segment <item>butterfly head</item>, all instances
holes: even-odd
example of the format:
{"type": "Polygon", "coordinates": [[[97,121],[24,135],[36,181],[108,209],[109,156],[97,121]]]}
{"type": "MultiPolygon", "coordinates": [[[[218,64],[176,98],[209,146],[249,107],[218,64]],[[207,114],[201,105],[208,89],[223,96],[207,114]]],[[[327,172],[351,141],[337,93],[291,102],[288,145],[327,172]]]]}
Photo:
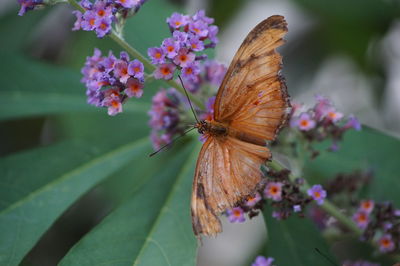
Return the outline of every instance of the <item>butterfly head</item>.
{"type": "Polygon", "coordinates": [[[200,121],[194,126],[194,127],[198,129],[198,131],[200,134],[204,134],[205,132],[209,131],[209,124],[204,120],[200,121]]]}

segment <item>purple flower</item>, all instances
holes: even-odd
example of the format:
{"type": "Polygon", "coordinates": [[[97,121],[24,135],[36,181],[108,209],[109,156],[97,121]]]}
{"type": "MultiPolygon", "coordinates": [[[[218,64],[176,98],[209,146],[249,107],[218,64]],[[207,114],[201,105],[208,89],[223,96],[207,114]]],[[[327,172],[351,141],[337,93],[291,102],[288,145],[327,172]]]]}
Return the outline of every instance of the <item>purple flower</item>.
{"type": "Polygon", "coordinates": [[[148,54],[152,61],[152,64],[161,64],[165,63],[165,54],[163,49],[158,47],[153,47],[148,49],[148,54]]]}
{"type": "Polygon", "coordinates": [[[368,226],[369,220],[368,213],[367,213],[363,211],[357,211],[353,216],[353,220],[355,221],[359,228],[364,229],[368,226]]]}
{"type": "Polygon", "coordinates": [[[301,209],[301,205],[294,205],[293,207],[293,211],[297,213],[297,212],[301,212],[302,208],[301,209]]]}
{"type": "Polygon", "coordinates": [[[139,98],[142,96],[143,92],[142,87],[143,89],[143,84],[137,79],[133,78],[129,78],[127,82],[125,92],[126,94],[129,98],[134,97],[139,98]]]}
{"type": "Polygon", "coordinates": [[[227,210],[227,212],[228,218],[231,223],[237,223],[235,222],[242,223],[245,221],[244,212],[241,207],[236,207],[230,210],[227,210]]]}
{"type": "Polygon", "coordinates": [[[212,18],[207,17],[205,14],[205,10],[202,9],[197,12],[196,13],[193,17],[194,22],[195,21],[199,21],[198,20],[202,21],[207,24],[211,24],[214,23],[214,19],[212,18]]]}
{"type": "Polygon", "coordinates": [[[82,18],[83,14],[79,11],[75,11],[77,10],[71,12],[76,16],[76,20],[74,24],[74,28],[73,26],[72,31],[76,31],[81,29],[82,18]]]}
{"type": "Polygon", "coordinates": [[[318,205],[322,205],[327,195],[326,191],[323,189],[321,185],[314,185],[307,191],[308,195],[312,197],[317,203],[318,205]]]}
{"type": "Polygon", "coordinates": [[[176,12],[175,12],[170,16],[172,17],[167,18],[166,22],[169,24],[170,28],[174,29],[178,29],[187,25],[189,21],[189,17],[186,15],[180,14],[176,12]]]}
{"type": "Polygon", "coordinates": [[[115,56],[113,55],[111,51],[110,50],[108,57],[104,57],[102,61],[101,62],[102,67],[104,67],[105,72],[108,73],[114,70],[115,63],[117,60],[115,56]]]}
{"type": "Polygon", "coordinates": [[[283,184],[279,182],[268,182],[264,190],[264,196],[275,201],[280,201],[282,198],[282,188],[283,184]]]}
{"type": "Polygon", "coordinates": [[[202,21],[198,20],[200,21],[197,21],[189,23],[189,30],[193,33],[201,38],[203,37],[207,37],[208,33],[208,25],[202,21]]]}
{"type": "Polygon", "coordinates": [[[188,48],[189,46],[191,50],[196,51],[200,51],[204,50],[204,45],[203,41],[201,41],[199,37],[195,35],[191,35],[187,42],[188,42],[188,48]]]}
{"type": "Polygon", "coordinates": [[[144,67],[143,63],[136,59],[135,59],[129,63],[128,68],[128,74],[140,80],[144,78],[144,67]]]}
{"type": "Polygon", "coordinates": [[[209,60],[204,63],[205,68],[206,78],[211,84],[219,87],[226,73],[227,69],[225,65],[221,64],[214,60],[209,60]]]}
{"type": "Polygon", "coordinates": [[[272,213],[272,217],[276,219],[277,220],[282,220],[283,218],[283,213],[279,211],[273,211],[272,213]]]}
{"type": "Polygon", "coordinates": [[[179,43],[182,48],[187,41],[188,39],[188,34],[186,32],[182,32],[178,30],[177,30],[173,32],[173,39],[179,43]]]}
{"type": "Polygon", "coordinates": [[[317,101],[316,105],[314,107],[315,117],[316,121],[322,120],[322,118],[324,118],[328,111],[331,110],[332,106],[332,104],[329,99],[320,95],[316,95],[315,97],[317,101]]]}
{"type": "Polygon", "coordinates": [[[81,24],[81,28],[86,31],[90,31],[95,29],[96,23],[96,16],[95,12],[91,11],[86,11],[83,16],[83,19],[81,24]]]}
{"type": "Polygon", "coordinates": [[[160,136],[159,135],[158,136],[156,132],[152,131],[150,137],[153,147],[154,150],[157,150],[163,146],[171,142],[172,138],[169,134],[164,134],[160,136]]]}
{"type": "Polygon", "coordinates": [[[128,72],[128,65],[126,61],[121,60],[117,60],[117,61],[115,64],[114,70],[114,74],[118,79],[119,77],[120,82],[125,83],[126,83],[128,79],[130,76],[128,72]]]}
{"type": "Polygon", "coordinates": [[[95,26],[95,30],[98,38],[102,38],[111,31],[111,24],[112,22],[110,18],[106,17],[105,17],[100,20],[97,20],[95,26]]]}
{"type": "Polygon", "coordinates": [[[19,16],[23,16],[27,11],[32,10],[38,5],[40,5],[44,2],[41,0],[18,0],[18,2],[21,6],[21,7],[18,13],[19,16]]]}
{"type": "Polygon", "coordinates": [[[214,107],[216,96],[212,96],[207,100],[205,105],[206,107],[206,112],[204,114],[200,115],[200,119],[203,120],[212,121],[214,118],[214,107]]]}
{"type": "Polygon", "coordinates": [[[113,17],[112,11],[112,7],[108,5],[107,5],[106,1],[102,1],[98,0],[94,3],[92,10],[96,15],[97,19],[100,20],[104,18],[109,18],[111,22],[112,15],[113,17]]]}
{"type": "Polygon", "coordinates": [[[219,41],[217,37],[218,31],[218,27],[214,25],[213,25],[208,28],[208,37],[210,40],[214,45],[218,43],[219,41]]]}
{"type": "Polygon", "coordinates": [[[384,234],[378,241],[378,245],[381,252],[384,253],[393,251],[395,249],[395,245],[390,234],[384,234]]]}
{"type": "Polygon", "coordinates": [[[252,266],[271,266],[274,260],[274,258],[270,257],[266,258],[263,256],[257,256],[255,260],[252,264],[252,266]]]}
{"type": "Polygon", "coordinates": [[[334,123],[335,123],[342,119],[343,118],[343,114],[339,112],[338,112],[333,108],[331,108],[331,109],[327,111],[326,116],[326,117],[328,120],[333,122],[334,123]]]}
{"type": "Polygon", "coordinates": [[[120,95],[117,90],[111,89],[106,91],[105,92],[105,97],[102,103],[103,106],[108,107],[108,114],[112,116],[114,116],[119,113],[122,112],[122,105],[120,95]]]}
{"type": "Polygon", "coordinates": [[[162,48],[166,54],[167,57],[173,59],[177,54],[180,47],[179,43],[177,42],[172,38],[166,38],[162,43],[162,48]]]}
{"type": "Polygon", "coordinates": [[[362,211],[363,211],[368,214],[369,214],[373,211],[374,207],[374,201],[372,200],[362,200],[360,204],[359,210],[362,211]]]}
{"type": "Polygon", "coordinates": [[[257,191],[254,195],[247,197],[247,199],[245,203],[246,206],[251,207],[255,206],[258,202],[262,199],[260,194],[257,191]]]}
{"type": "Polygon", "coordinates": [[[347,122],[343,127],[345,129],[353,128],[354,129],[357,131],[360,131],[361,129],[361,124],[357,118],[353,115],[350,115],[347,122]]]}
{"type": "Polygon", "coordinates": [[[176,67],[172,64],[162,64],[158,66],[153,75],[154,75],[155,79],[163,79],[168,80],[173,78],[173,75],[176,67]]]}
{"type": "Polygon", "coordinates": [[[125,8],[129,9],[134,7],[141,1],[135,0],[115,0],[115,2],[119,4],[125,8]]]}
{"type": "Polygon", "coordinates": [[[200,73],[200,69],[197,62],[193,62],[186,65],[186,66],[182,68],[182,77],[191,81],[192,81],[196,82],[198,77],[196,76],[200,73]]]}
{"type": "Polygon", "coordinates": [[[176,56],[173,61],[176,65],[178,65],[182,67],[186,67],[195,60],[195,54],[188,51],[189,50],[185,48],[181,48],[176,56]]]}
{"type": "Polygon", "coordinates": [[[101,107],[101,104],[102,100],[104,97],[100,90],[95,89],[87,88],[86,92],[87,98],[87,103],[91,105],[93,105],[97,107],[101,107]]]}
{"type": "Polygon", "coordinates": [[[128,63],[130,60],[129,54],[127,52],[123,51],[121,52],[120,53],[120,59],[128,63]]]}
{"type": "Polygon", "coordinates": [[[310,114],[303,112],[305,113],[301,113],[299,117],[295,118],[297,117],[292,118],[290,125],[292,127],[296,127],[303,131],[307,131],[314,128],[316,126],[316,122],[311,118],[310,114]]]}
{"type": "Polygon", "coordinates": [[[88,0],[83,0],[79,2],[79,3],[84,9],[89,10],[93,8],[93,6],[92,2],[91,2],[88,0]]]}

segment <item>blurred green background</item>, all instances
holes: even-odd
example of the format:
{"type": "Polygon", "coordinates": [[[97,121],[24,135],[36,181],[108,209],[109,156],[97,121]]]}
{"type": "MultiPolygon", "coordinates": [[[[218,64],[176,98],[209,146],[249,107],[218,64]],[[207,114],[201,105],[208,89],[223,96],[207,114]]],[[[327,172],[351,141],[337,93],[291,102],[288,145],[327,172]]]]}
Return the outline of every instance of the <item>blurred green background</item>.
{"type": "MultiPolygon", "coordinates": [[[[63,258],[63,265],[122,265],[135,263],[145,265],[166,265],[165,259],[172,265],[191,265],[195,263],[197,242],[191,234],[189,204],[192,171],[198,148],[190,136],[171,149],[150,159],[146,156],[152,151],[148,136],[150,129],[147,125],[151,97],[161,87],[167,87],[161,81],[146,85],[144,97],[126,105],[124,113],[114,117],[107,116],[106,111],[87,105],[80,72],[86,57],[93,54],[93,48],[98,46],[105,54],[111,49],[117,55],[121,49],[109,38],[97,39],[92,32],[74,32],[70,30],[75,19],[66,3],[29,13],[22,17],[17,16],[18,5],[12,0],[3,0],[0,4],[0,137],[0,226],[2,233],[0,240],[0,260],[8,265],[55,265],[63,258]]],[[[215,53],[217,59],[228,64],[247,33],[260,21],[273,14],[284,14],[289,24],[287,43],[280,51],[284,57],[284,73],[292,100],[312,105],[315,92],[329,96],[343,113],[358,115],[362,123],[396,136],[400,135],[400,12],[400,1],[385,0],[322,1],[318,0],[241,1],[237,0],[200,1],[196,0],[183,1],[149,0],[135,17],[128,21],[125,33],[126,40],[145,55],[148,47],[157,46],[169,33],[165,20],[173,11],[192,13],[203,7],[220,28],[220,42],[215,53]]],[[[320,159],[328,165],[337,165],[349,170],[381,160],[376,166],[377,173],[383,173],[385,183],[370,193],[383,200],[396,200],[398,182],[393,171],[397,171],[399,141],[367,128],[362,138],[354,133],[345,140],[349,148],[342,151],[352,163],[345,164],[336,157],[320,159]],[[360,152],[366,157],[357,157],[360,152]]],[[[243,225],[224,224],[225,233],[216,239],[205,241],[199,252],[198,265],[246,265],[264,249],[266,231],[261,216],[243,225]]],[[[309,175],[331,177],[335,168],[318,167],[324,164],[309,165],[308,170],[309,175]]],[[[307,260],[296,265],[307,265],[307,260]]],[[[318,265],[326,263],[322,258],[318,265]]]]}

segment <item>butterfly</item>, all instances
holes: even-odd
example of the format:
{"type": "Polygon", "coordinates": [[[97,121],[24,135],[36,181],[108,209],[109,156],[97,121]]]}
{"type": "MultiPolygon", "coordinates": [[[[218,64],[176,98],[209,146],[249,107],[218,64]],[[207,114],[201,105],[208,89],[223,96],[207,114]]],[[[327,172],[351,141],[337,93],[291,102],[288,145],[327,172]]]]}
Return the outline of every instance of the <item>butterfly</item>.
{"type": "Polygon", "coordinates": [[[191,209],[193,230],[196,236],[203,235],[212,236],[222,231],[222,227],[218,215],[254,193],[262,178],[261,165],[271,158],[271,152],[266,146],[267,141],[271,141],[275,139],[278,132],[285,123],[288,117],[290,109],[290,103],[284,79],[280,74],[282,63],[282,56],[275,50],[285,42],[283,38],[287,31],[287,24],[283,16],[274,15],[259,23],[246,37],[233,59],[218,91],[214,105],[214,114],[212,119],[200,121],[195,126],[200,133],[204,134],[207,138],[200,151],[197,161],[192,189],[191,209]]]}

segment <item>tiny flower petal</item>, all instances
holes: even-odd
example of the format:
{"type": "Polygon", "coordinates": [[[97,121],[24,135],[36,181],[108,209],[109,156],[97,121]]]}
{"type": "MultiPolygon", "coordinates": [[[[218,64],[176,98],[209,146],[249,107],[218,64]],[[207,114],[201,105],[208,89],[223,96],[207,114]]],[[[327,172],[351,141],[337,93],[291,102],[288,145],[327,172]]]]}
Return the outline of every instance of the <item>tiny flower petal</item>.
{"type": "Polygon", "coordinates": [[[274,258],[270,257],[266,258],[263,256],[257,256],[255,260],[252,264],[252,266],[271,266],[274,260],[274,258]]]}
{"type": "Polygon", "coordinates": [[[231,223],[243,223],[245,221],[244,212],[241,207],[236,207],[230,210],[227,210],[227,212],[228,218],[231,223]]]}
{"type": "Polygon", "coordinates": [[[310,188],[307,192],[309,196],[310,196],[316,201],[318,205],[322,205],[327,195],[326,191],[323,189],[321,185],[314,185],[314,186],[310,188]]]}
{"type": "Polygon", "coordinates": [[[143,89],[143,84],[137,79],[133,78],[129,78],[127,82],[125,92],[126,94],[129,98],[134,97],[139,98],[142,96],[143,92],[142,87],[143,89]]]}
{"type": "Polygon", "coordinates": [[[172,64],[162,64],[158,66],[154,73],[155,80],[156,79],[163,79],[168,80],[173,78],[174,72],[176,67],[172,64]]]}
{"type": "Polygon", "coordinates": [[[280,201],[282,198],[282,188],[283,184],[279,182],[268,182],[264,190],[264,196],[275,201],[280,201]]]}
{"type": "Polygon", "coordinates": [[[143,63],[136,59],[132,61],[131,61],[128,66],[128,74],[138,79],[143,79],[144,77],[144,67],[143,63]]]}

